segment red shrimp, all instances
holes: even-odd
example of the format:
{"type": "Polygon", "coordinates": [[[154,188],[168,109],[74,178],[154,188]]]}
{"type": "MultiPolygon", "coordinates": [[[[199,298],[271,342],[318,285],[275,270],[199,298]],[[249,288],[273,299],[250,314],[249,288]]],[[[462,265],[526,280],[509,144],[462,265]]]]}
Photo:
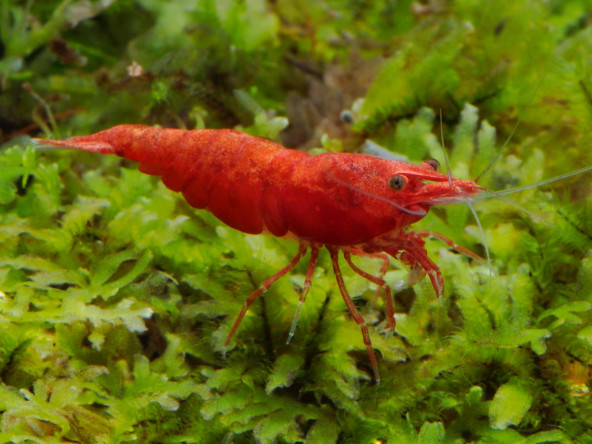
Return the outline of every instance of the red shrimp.
{"type": "Polygon", "coordinates": [[[313,156],[303,152],[287,149],[275,143],[232,130],[196,130],[162,129],[139,125],[120,125],[95,134],[62,140],[35,139],[40,143],[112,154],[138,161],[140,172],[161,176],[165,185],[173,191],[180,192],[192,207],[208,210],[230,227],[251,234],[266,232],[279,237],[290,235],[297,238],[300,246],[292,260],[248,296],[226,339],[226,346],[230,342],[250,305],[278,280],[294,268],[309,249],[311,251],[305,280],[288,339],[293,335],[300,310],[309,290],[319,250],[324,246],[328,249],[339,290],[351,315],[361,330],[376,382],[381,380],[367,325],[347,292],[338,261],[340,251],[353,271],[375,284],[385,295],[387,311],[386,325],[394,331],[395,323],[391,292],[384,278],[390,255],[410,267],[409,284],[413,284],[427,274],[437,295],[443,294],[444,285],[440,269],[428,256],[424,247],[424,238],[435,235],[453,248],[476,259],[480,258],[437,233],[407,230],[409,226],[423,218],[433,204],[472,196],[484,189],[472,181],[455,179],[439,172],[436,160],[428,160],[418,166],[402,162],[349,153],[326,153],[313,156]],[[375,257],[384,261],[379,276],[370,275],[352,263],[351,255],[375,257]]]}

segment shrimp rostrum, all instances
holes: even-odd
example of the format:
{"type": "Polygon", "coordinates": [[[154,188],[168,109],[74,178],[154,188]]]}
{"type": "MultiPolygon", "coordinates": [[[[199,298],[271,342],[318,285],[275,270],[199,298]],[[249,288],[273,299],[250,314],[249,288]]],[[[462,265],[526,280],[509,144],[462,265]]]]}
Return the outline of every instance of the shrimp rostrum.
{"type": "Polygon", "coordinates": [[[434,204],[471,197],[484,189],[472,181],[455,179],[438,172],[438,163],[431,158],[418,166],[403,162],[381,159],[362,154],[342,153],[326,153],[313,156],[303,152],[287,149],[275,143],[232,130],[195,130],[163,129],[138,125],[120,125],[91,135],[70,138],[64,141],[36,139],[40,143],[119,155],[139,162],[139,169],[144,173],[160,176],[167,187],[182,194],[192,207],[208,210],[230,227],[251,234],[266,232],[279,237],[291,235],[299,240],[299,248],[292,260],[247,297],[226,339],[226,345],[230,342],[250,305],[280,278],[290,272],[310,249],[310,256],[304,284],[289,335],[293,336],[299,312],[309,290],[320,248],[327,248],[340,292],[351,315],[360,328],[376,381],[380,379],[375,355],[368,328],[348,292],[339,266],[339,253],[343,254],[345,260],[356,273],[376,284],[386,299],[386,326],[391,329],[396,328],[391,291],[384,278],[390,256],[410,267],[410,285],[427,274],[437,295],[443,294],[444,285],[439,267],[427,256],[424,239],[433,234],[454,248],[473,257],[478,257],[437,233],[408,230],[409,226],[423,218],[434,204]],[[352,255],[374,257],[382,260],[384,265],[378,277],[366,273],[352,262],[352,255]]]}

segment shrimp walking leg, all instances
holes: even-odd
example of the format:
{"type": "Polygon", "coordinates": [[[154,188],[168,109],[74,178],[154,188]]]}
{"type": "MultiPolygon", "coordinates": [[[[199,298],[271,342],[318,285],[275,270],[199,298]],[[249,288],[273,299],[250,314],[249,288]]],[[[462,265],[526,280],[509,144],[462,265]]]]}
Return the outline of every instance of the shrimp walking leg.
{"type": "Polygon", "coordinates": [[[353,271],[378,286],[376,294],[383,290],[385,295],[385,299],[387,310],[387,328],[394,331],[396,324],[394,316],[394,310],[391,291],[383,277],[386,272],[388,265],[388,256],[378,253],[374,254],[364,253],[364,251],[352,249],[351,252],[352,253],[358,256],[365,256],[383,259],[383,264],[379,276],[374,276],[362,270],[353,263],[350,252],[345,249],[344,254],[345,259],[353,271]]]}
{"type": "Polygon", "coordinates": [[[367,326],[364,319],[356,307],[346,288],[338,262],[338,252],[339,250],[333,247],[327,247],[330,253],[334,272],[341,294],[348,309],[354,320],[358,325],[362,332],[363,340],[369,355],[374,376],[377,384],[380,383],[380,377],[377,365],[376,357],[374,351],[367,326]]]}
{"type": "Polygon", "coordinates": [[[293,269],[298,263],[304,255],[308,247],[304,244],[301,244],[298,251],[291,261],[286,266],[270,277],[258,288],[250,294],[244,303],[242,308],[233,325],[226,339],[225,343],[226,347],[230,342],[248,309],[252,303],[256,300],[278,280],[293,269]]]}
{"type": "Polygon", "coordinates": [[[438,239],[446,244],[450,247],[458,252],[474,259],[480,262],[485,262],[485,259],[469,250],[457,244],[447,237],[439,233],[431,231],[420,231],[414,233],[421,237],[432,237],[438,239]]]}
{"type": "MultiPolygon", "coordinates": [[[[428,275],[430,279],[437,296],[443,295],[444,285],[442,276],[438,267],[428,256],[424,246],[425,242],[422,237],[430,236],[429,232],[407,232],[395,237],[387,236],[368,243],[362,246],[362,252],[372,254],[385,253],[402,262],[410,267],[409,284],[411,286],[424,276],[423,272],[428,275]]],[[[451,241],[451,245],[456,245],[451,241]]]]}
{"type": "MultiPolygon", "coordinates": [[[[380,271],[377,277],[383,279],[387,272],[390,264],[389,256],[385,253],[368,253],[361,249],[357,248],[351,248],[350,250],[351,254],[361,257],[367,257],[382,260],[382,265],[380,271]]],[[[376,294],[373,303],[373,309],[380,292],[380,288],[377,288],[376,294]]]]}
{"type": "Polygon", "coordinates": [[[441,272],[438,266],[428,257],[425,249],[422,244],[407,244],[404,249],[404,253],[400,256],[402,261],[411,267],[409,286],[413,286],[423,275],[417,273],[417,269],[421,269],[427,274],[438,297],[442,295],[444,291],[444,284],[441,272]]]}
{"type": "Polygon", "coordinates": [[[294,315],[286,344],[290,344],[289,343],[294,335],[301,310],[311,286],[312,281],[312,277],[316,264],[318,257],[319,251],[319,247],[314,244],[311,248],[311,253],[308,267],[303,288],[302,289],[296,310],[294,315]]]}

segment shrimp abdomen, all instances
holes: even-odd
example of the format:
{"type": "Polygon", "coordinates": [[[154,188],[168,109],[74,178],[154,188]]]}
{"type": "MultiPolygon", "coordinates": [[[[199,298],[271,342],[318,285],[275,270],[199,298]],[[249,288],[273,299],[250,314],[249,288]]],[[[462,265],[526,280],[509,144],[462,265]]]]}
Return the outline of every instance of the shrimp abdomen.
{"type": "Polygon", "coordinates": [[[173,191],[180,192],[192,207],[207,209],[223,222],[236,229],[253,234],[261,233],[265,227],[262,211],[262,195],[268,184],[268,166],[276,155],[290,151],[275,143],[232,130],[197,130],[163,129],[140,125],[118,125],[110,129],[86,136],[74,137],[64,141],[38,140],[43,143],[105,153],[109,153],[140,162],[139,169],[144,173],[161,176],[165,185],[173,191]]]}

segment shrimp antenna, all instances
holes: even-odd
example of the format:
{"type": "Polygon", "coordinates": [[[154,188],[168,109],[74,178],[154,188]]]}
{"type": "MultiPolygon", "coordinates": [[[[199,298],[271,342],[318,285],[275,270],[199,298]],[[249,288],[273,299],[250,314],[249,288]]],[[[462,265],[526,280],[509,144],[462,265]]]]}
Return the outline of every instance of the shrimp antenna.
{"type": "Polygon", "coordinates": [[[574,176],[592,171],[592,166],[588,166],[583,168],[548,179],[535,183],[513,188],[497,191],[486,189],[484,191],[490,194],[487,195],[482,195],[470,200],[475,201],[496,197],[525,213],[534,219],[552,227],[552,224],[551,224],[537,215],[531,212],[520,205],[505,197],[507,195],[539,187],[565,179],[574,176]]]}
{"type": "MultiPolygon", "coordinates": [[[[458,197],[448,197],[433,199],[427,202],[431,205],[443,204],[454,202],[463,202],[468,204],[495,197],[512,206],[536,220],[547,225],[552,226],[551,224],[539,216],[513,201],[498,192],[484,188],[482,191],[490,194],[486,195],[481,194],[477,196],[468,198],[458,197]]],[[[592,166],[585,169],[588,170],[592,170],[592,166]]],[[[522,188],[527,189],[529,188],[523,187],[517,191],[522,191],[522,188]]]]}
{"type": "Polygon", "coordinates": [[[489,250],[486,241],[486,237],[482,226],[480,220],[474,207],[469,200],[465,201],[465,202],[469,208],[476,222],[481,238],[482,238],[486,256],[487,264],[490,274],[490,281],[493,276],[493,271],[490,256],[489,250]]]}
{"type": "Polygon", "coordinates": [[[474,182],[476,183],[487,173],[488,173],[501,157],[505,150],[505,149],[513,137],[521,122],[520,119],[514,126],[510,134],[507,138],[495,157],[479,175],[475,178],[474,182]]]}
{"type": "Polygon", "coordinates": [[[567,173],[548,179],[535,183],[513,188],[511,188],[494,192],[487,190],[489,191],[498,197],[507,195],[530,189],[539,187],[558,181],[577,175],[585,173],[592,171],[592,166],[589,166],[567,173]]]}
{"type": "MultiPolygon", "coordinates": [[[[487,266],[490,272],[490,279],[493,274],[489,250],[486,241],[486,237],[479,218],[473,206],[469,200],[465,198],[465,202],[469,208],[475,220],[482,239],[483,244],[486,254],[487,266]]],[[[444,143],[443,126],[442,111],[440,108],[440,127],[441,145],[444,155],[445,162],[448,178],[449,184],[452,189],[453,186],[452,180],[453,181],[449,164],[448,156],[445,147],[444,143]]]]}
{"type": "Polygon", "coordinates": [[[502,194],[496,191],[485,189],[484,191],[491,194],[483,196],[477,198],[477,199],[474,198],[471,200],[476,201],[481,200],[493,197],[495,197],[503,201],[521,211],[528,215],[532,218],[536,220],[549,226],[553,226],[553,225],[539,216],[513,201],[507,198],[502,194]]]}
{"type": "Polygon", "coordinates": [[[431,205],[445,204],[455,202],[471,203],[495,197],[503,201],[528,215],[532,218],[547,225],[552,225],[544,219],[513,201],[507,198],[495,191],[483,188],[483,192],[490,193],[487,195],[480,195],[468,198],[460,197],[448,197],[433,199],[427,202],[431,205]]]}
{"type": "MultiPolygon", "coordinates": [[[[488,173],[495,164],[500,158],[505,149],[513,137],[520,124],[522,120],[520,118],[514,126],[510,134],[500,149],[498,153],[489,165],[474,179],[475,184],[487,173],[488,173]]],[[[536,96],[545,78],[546,74],[546,69],[539,79],[537,84],[527,102],[526,101],[526,106],[530,105],[536,96]]]]}
{"type": "Polygon", "coordinates": [[[400,205],[388,199],[383,197],[364,190],[354,185],[336,177],[336,176],[331,173],[327,171],[326,173],[328,177],[337,182],[366,196],[380,200],[393,206],[403,212],[414,215],[419,216],[424,216],[428,213],[423,210],[411,210],[400,205]]]}

